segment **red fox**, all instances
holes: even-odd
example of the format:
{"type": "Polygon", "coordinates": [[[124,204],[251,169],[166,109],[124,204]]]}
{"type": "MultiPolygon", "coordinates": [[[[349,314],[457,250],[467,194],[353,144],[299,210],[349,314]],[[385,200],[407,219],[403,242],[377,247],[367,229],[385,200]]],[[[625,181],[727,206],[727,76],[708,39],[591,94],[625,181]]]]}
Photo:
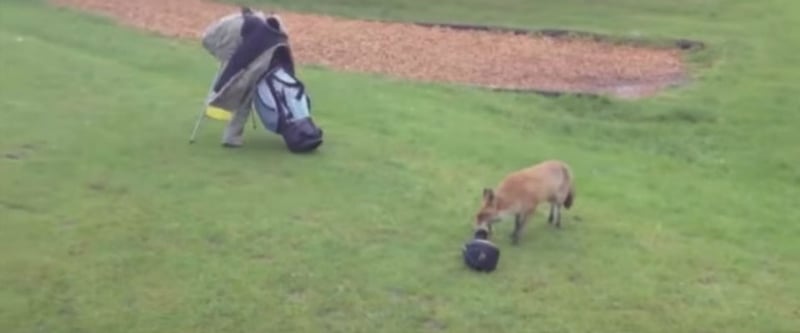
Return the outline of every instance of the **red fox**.
{"type": "Polygon", "coordinates": [[[561,228],[561,208],[570,209],[574,202],[575,198],[574,178],[568,165],[562,161],[554,160],[549,160],[508,174],[495,189],[485,188],[483,192],[482,205],[475,217],[476,229],[487,229],[491,233],[492,225],[505,218],[513,216],[515,221],[515,226],[510,238],[514,244],[518,244],[521,231],[540,203],[546,202],[550,204],[548,223],[557,227],[561,228]]]}

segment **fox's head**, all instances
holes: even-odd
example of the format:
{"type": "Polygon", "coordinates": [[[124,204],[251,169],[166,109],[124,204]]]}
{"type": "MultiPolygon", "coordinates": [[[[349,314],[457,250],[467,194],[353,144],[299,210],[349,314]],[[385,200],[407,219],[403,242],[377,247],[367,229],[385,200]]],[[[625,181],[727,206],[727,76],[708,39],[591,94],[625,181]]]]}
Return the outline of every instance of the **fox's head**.
{"type": "Polygon", "coordinates": [[[497,198],[493,190],[488,188],[484,188],[481,206],[475,217],[475,227],[488,229],[491,233],[491,224],[500,219],[500,212],[497,203],[497,198]]]}

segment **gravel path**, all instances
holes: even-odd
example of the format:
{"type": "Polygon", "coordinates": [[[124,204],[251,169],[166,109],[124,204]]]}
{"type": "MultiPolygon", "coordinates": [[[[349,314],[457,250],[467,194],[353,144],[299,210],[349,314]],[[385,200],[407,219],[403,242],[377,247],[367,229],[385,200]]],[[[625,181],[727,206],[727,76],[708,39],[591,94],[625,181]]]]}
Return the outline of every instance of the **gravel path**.
{"type": "MultiPolygon", "coordinates": [[[[290,35],[293,50],[297,63],[320,65],[338,70],[382,74],[398,78],[432,82],[473,85],[502,89],[537,90],[565,92],[608,93],[627,98],[647,97],[684,79],[685,71],[679,51],[615,45],[587,40],[535,37],[506,33],[425,27],[412,24],[353,20],[321,15],[304,14],[278,11],[290,35]]],[[[198,38],[206,26],[219,17],[238,11],[238,7],[204,0],[51,0],[55,5],[68,6],[115,18],[124,24],[175,37],[198,38]]]]}

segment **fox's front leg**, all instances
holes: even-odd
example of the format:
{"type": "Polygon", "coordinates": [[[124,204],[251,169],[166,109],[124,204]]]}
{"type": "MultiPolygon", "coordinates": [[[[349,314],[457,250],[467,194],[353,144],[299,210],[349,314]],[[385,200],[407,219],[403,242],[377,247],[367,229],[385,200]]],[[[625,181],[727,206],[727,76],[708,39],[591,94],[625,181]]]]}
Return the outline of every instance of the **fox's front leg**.
{"type": "Polygon", "coordinates": [[[514,228],[510,236],[513,245],[514,244],[518,244],[519,238],[519,233],[521,229],[521,214],[517,213],[514,217],[514,228]]]}
{"type": "Polygon", "coordinates": [[[515,224],[514,229],[511,235],[512,244],[517,245],[519,241],[520,234],[526,223],[531,213],[517,213],[515,216],[515,224]]]}

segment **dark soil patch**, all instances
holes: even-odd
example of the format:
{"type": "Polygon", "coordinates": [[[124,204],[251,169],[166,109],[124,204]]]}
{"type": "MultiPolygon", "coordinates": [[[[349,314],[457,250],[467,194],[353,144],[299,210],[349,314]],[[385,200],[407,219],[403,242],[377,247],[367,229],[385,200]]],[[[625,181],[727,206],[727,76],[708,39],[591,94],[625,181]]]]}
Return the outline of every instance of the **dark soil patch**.
{"type": "Polygon", "coordinates": [[[457,30],[483,31],[518,35],[537,36],[544,36],[554,38],[578,38],[589,39],[599,42],[618,43],[646,47],[672,47],[686,51],[695,51],[705,49],[705,43],[687,39],[678,39],[662,41],[631,38],[621,38],[585,31],[562,29],[529,29],[499,26],[453,23],[431,22],[413,22],[414,24],[426,27],[442,27],[457,30]]]}
{"type": "Polygon", "coordinates": [[[23,158],[23,154],[22,153],[14,152],[8,152],[10,153],[5,153],[4,156],[5,158],[13,160],[18,160],[23,158]]]}
{"type": "Polygon", "coordinates": [[[19,211],[27,213],[36,213],[37,211],[35,208],[24,204],[9,202],[0,201],[0,207],[3,207],[7,209],[12,210],[19,211]]]}

